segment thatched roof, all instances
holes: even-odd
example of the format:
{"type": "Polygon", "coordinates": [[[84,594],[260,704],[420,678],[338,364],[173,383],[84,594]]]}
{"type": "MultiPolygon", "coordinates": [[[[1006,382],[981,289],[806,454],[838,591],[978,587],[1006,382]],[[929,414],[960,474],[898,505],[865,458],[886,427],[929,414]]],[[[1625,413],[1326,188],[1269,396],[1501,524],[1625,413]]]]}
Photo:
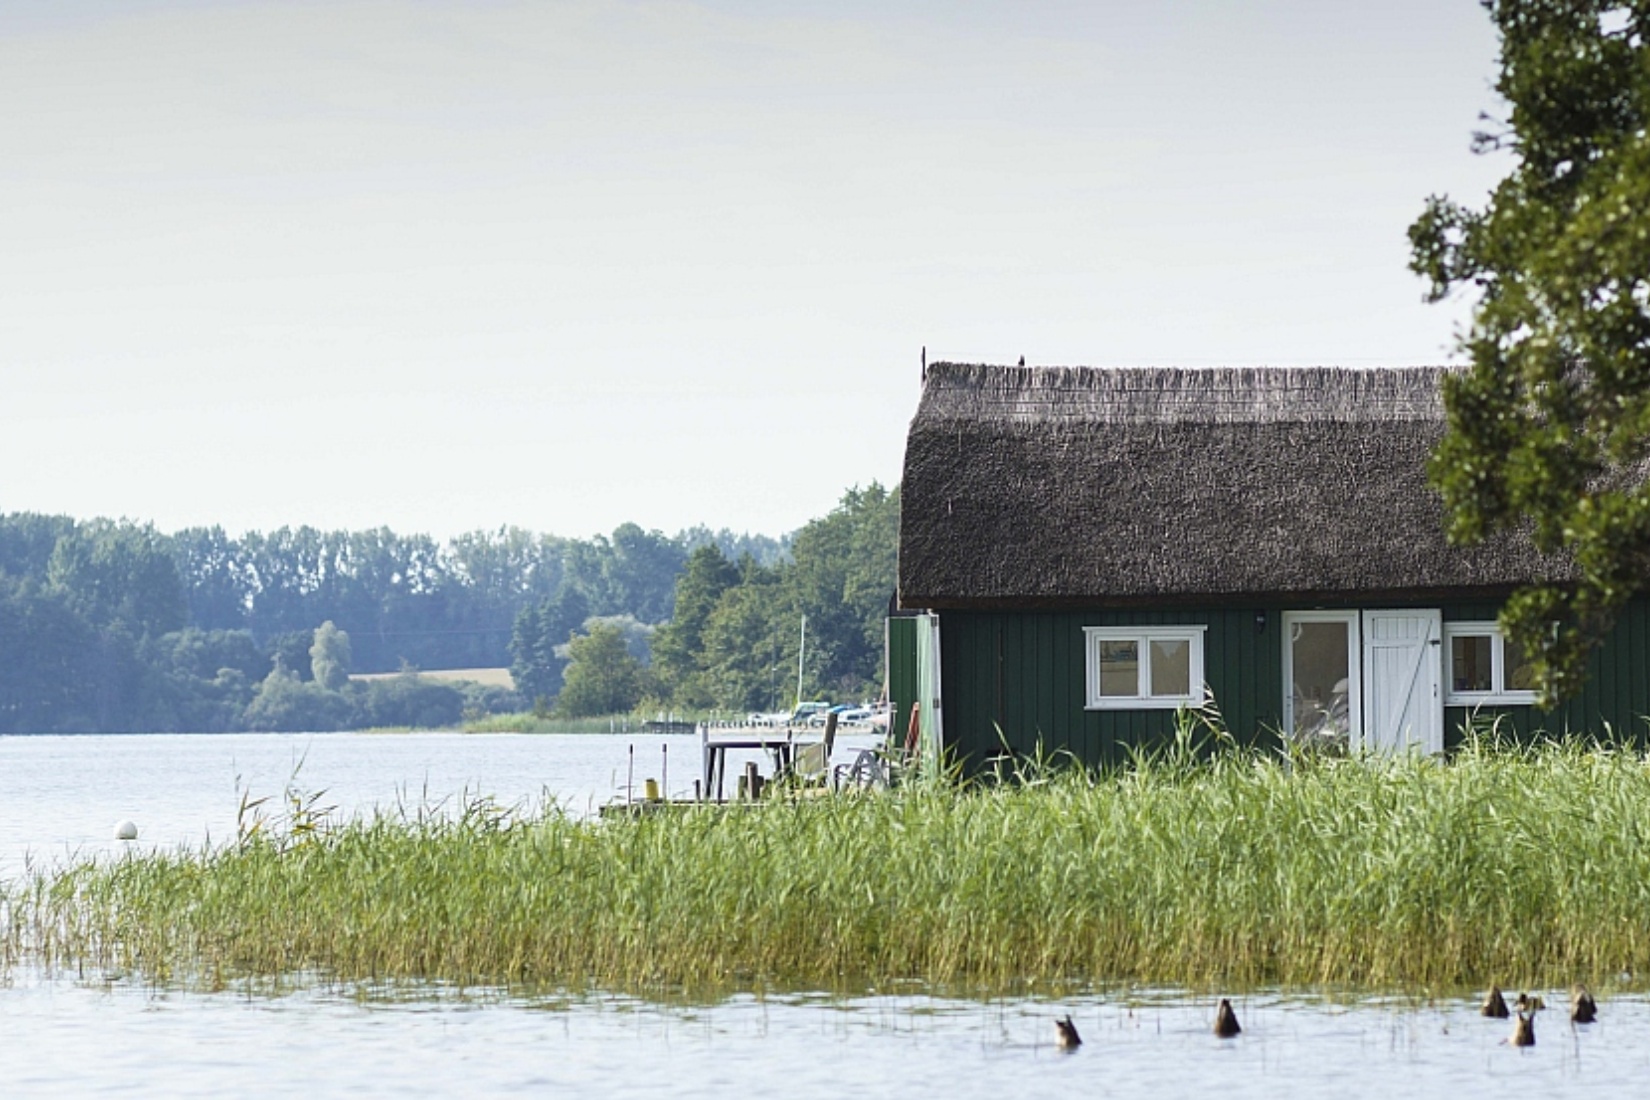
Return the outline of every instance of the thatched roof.
{"type": "Polygon", "coordinates": [[[933,364],[909,433],[903,474],[899,566],[900,604],[910,607],[1073,606],[1287,596],[1294,600],[1502,591],[1550,571],[1524,540],[1509,538],[1471,549],[1450,548],[1444,537],[1441,499],[1425,482],[1425,462],[1444,430],[1439,369],[1155,369],[1028,368],[933,364]]]}

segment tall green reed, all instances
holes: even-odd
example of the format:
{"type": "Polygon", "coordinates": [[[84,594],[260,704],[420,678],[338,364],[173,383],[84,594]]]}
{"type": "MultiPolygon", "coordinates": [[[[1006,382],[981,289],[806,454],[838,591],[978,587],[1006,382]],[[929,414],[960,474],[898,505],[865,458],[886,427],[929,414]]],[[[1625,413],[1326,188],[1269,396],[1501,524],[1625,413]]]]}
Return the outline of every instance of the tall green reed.
{"type": "Polygon", "coordinates": [[[991,988],[1123,980],[1176,983],[1456,987],[1476,983],[1633,982],[1650,970],[1650,775],[1643,756],[1597,744],[1509,745],[1477,735],[1448,763],[1425,758],[1343,759],[1246,753],[1186,727],[1175,743],[1106,773],[1038,760],[1006,764],[997,779],[599,822],[472,801],[455,814],[383,816],[345,823],[303,819],[303,831],[262,826],[207,852],[139,856],[33,875],[10,889],[1,955],[134,967],[163,978],[313,971],[342,978],[435,978],[462,982],[709,986],[766,982],[852,988],[902,977],[991,988]]]}

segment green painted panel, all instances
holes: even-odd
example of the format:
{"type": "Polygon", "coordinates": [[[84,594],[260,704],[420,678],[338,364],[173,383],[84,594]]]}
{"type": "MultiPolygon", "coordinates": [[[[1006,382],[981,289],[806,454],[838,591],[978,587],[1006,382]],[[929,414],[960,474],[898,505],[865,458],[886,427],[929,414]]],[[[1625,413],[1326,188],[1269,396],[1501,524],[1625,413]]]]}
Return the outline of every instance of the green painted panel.
{"type": "MultiPolygon", "coordinates": [[[[1551,736],[1593,736],[1642,747],[1646,742],[1646,715],[1650,715],[1650,601],[1639,599],[1627,605],[1604,643],[1589,661],[1587,680],[1579,694],[1548,713],[1531,706],[1480,708],[1474,713],[1462,708],[1446,708],[1446,750],[1460,745],[1464,727],[1470,720],[1487,727],[1499,719],[1498,733],[1520,744],[1551,736]]],[[[1445,621],[1495,620],[1499,610],[1498,604],[1445,605],[1445,621]]]]}
{"type": "MultiPolygon", "coordinates": [[[[1064,750],[1089,763],[1121,762],[1131,747],[1159,744],[1171,737],[1175,714],[1167,710],[1089,711],[1084,708],[1085,676],[1084,627],[1186,623],[1205,625],[1205,676],[1230,730],[1241,743],[1277,748],[1281,726],[1283,645],[1280,606],[1209,610],[1098,610],[1090,612],[943,612],[941,618],[946,734],[950,748],[975,769],[1007,748],[1017,755],[1064,750]]],[[[1617,739],[1644,744],[1650,710],[1650,600],[1631,603],[1591,665],[1587,686],[1578,697],[1550,714],[1522,706],[1471,714],[1464,708],[1446,708],[1446,748],[1457,747],[1468,720],[1489,721],[1500,713],[1503,733],[1518,739],[1569,732],[1603,735],[1607,724],[1617,739]]],[[[1444,603],[1444,621],[1494,620],[1500,606],[1483,600],[1444,603]]]]}
{"type": "Polygon", "coordinates": [[[1205,675],[1230,727],[1241,740],[1274,745],[1281,698],[1281,670],[1276,612],[1269,613],[1264,630],[1257,630],[1255,609],[1210,612],[1120,611],[1024,613],[944,612],[941,619],[947,742],[975,768],[1007,748],[1017,755],[1065,750],[1090,763],[1120,760],[1130,747],[1162,743],[1171,736],[1176,715],[1170,710],[1086,711],[1084,626],[1205,624],[1205,675]]]}
{"type": "Polygon", "coordinates": [[[917,652],[917,619],[908,617],[895,617],[887,620],[888,667],[890,710],[890,736],[896,744],[902,744],[909,719],[913,702],[920,696],[919,686],[917,652]]]}

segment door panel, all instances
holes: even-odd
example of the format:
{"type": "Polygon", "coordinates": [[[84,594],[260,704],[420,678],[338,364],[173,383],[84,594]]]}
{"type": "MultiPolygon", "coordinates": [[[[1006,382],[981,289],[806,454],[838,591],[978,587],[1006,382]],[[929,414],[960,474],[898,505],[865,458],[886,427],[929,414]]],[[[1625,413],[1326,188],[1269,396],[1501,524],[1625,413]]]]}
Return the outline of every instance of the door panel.
{"type": "Polygon", "coordinates": [[[1377,752],[1398,752],[1412,748],[1431,753],[1442,752],[1441,647],[1441,616],[1438,610],[1394,610],[1363,612],[1363,677],[1366,699],[1363,748],[1377,752]]]}

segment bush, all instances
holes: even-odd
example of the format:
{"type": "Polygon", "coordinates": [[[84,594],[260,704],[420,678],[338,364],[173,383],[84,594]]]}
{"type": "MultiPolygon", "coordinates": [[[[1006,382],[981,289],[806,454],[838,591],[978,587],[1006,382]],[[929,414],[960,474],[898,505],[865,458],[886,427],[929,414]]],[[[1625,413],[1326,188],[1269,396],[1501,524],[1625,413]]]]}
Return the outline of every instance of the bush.
{"type": "Polygon", "coordinates": [[[294,673],[278,669],[264,680],[245,713],[245,724],[248,729],[262,731],[335,731],[351,726],[352,710],[350,700],[341,693],[328,691],[317,683],[300,681],[294,673]]]}
{"type": "Polygon", "coordinates": [[[460,724],[465,706],[465,693],[456,686],[408,672],[391,678],[373,680],[355,686],[358,691],[356,725],[366,727],[454,728],[460,724]]]}

